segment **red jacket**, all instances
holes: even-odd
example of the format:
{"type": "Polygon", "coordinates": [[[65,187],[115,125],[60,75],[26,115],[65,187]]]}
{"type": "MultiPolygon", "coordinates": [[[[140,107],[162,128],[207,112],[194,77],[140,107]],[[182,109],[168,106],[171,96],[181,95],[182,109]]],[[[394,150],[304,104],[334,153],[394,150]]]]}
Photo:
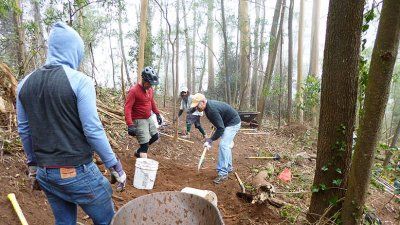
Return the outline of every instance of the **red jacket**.
{"type": "Polygon", "coordinates": [[[153,97],[153,89],[151,88],[146,91],[143,88],[141,84],[137,84],[130,88],[125,104],[125,121],[128,126],[132,125],[135,119],[148,119],[151,115],[152,110],[155,114],[159,114],[158,110],[153,97]]]}

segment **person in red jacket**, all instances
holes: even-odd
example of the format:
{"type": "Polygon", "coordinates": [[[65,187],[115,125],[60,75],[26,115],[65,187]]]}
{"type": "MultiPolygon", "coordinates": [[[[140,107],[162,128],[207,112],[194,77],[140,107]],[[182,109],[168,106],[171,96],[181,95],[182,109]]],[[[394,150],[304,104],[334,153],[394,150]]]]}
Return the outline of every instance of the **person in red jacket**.
{"type": "Polygon", "coordinates": [[[156,115],[158,124],[162,125],[162,120],[153,97],[154,93],[152,86],[159,84],[158,77],[156,73],[152,67],[149,66],[144,68],[141,75],[142,77],[142,83],[134,85],[129,91],[125,104],[125,120],[128,127],[128,134],[136,137],[140,145],[139,149],[136,149],[135,156],[139,158],[147,158],[147,152],[150,145],[159,139],[159,135],[157,129],[151,117],[152,110],[156,115]]]}

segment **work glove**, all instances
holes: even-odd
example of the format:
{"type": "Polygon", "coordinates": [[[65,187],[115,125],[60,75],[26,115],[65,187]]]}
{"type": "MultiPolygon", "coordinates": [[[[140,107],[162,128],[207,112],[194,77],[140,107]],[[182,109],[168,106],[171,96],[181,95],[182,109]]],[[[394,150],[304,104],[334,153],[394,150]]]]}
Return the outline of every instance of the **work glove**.
{"type": "Polygon", "coordinates": [[[111,176],[111,184],[117,183],[117,188],[116,190],[120,192],[124,190],[126,185],[126,174],[123,169],[122,166],[121,162],[118,160],[117,164],[116,164],[110,168],[109,168],[111,176]]]}
{"type": "Polygon", "coordinates": [[[128,134],[131,136],[136,136],[136,131],[137,129],[135,125],[132,125],[128,126],[128,134]]]}
{"type": "Polygon", "coordinates": [[[31,189],[34,190],[41,190],[41,188],[36,178],[37,166],[28,166],[28,176],[30,181],[31,189]]]}
{"type": "Polygon", "coordinates": [[[204,148],[208,148],[209,150],[212,146],[212,142],[211,138],[207,138],[204,144],[203,145],[204,148]]]}
{"type": "Polygon", "coordinates": [[[163,121],[161,116],[159,115],[161,114],[156,114],[158,124],[161,125],[163,121]]]}

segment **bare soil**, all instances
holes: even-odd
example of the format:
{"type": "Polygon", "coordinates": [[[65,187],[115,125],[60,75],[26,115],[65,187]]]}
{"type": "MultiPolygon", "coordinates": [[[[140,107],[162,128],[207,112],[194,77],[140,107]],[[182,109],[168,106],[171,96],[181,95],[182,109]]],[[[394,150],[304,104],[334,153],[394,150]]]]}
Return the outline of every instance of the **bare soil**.
{"type": "MultiPolygon", "coordinates": [[[[236,193],[240,191],[240,187],[234,175],[231,173],[229,180],[219,185],[215,185],[212,181],[216,175],[217,147],[219,143],[214,143],[212,150],[208,152],[205,163],[199,174],[197,170],[197,164],[202,151],[203,141],[198,131],[193,127],[191,140],[194,144],[183,142],[174,142],[171,138],[162,136],[160,140],[150,147],[149,157],[159,162],[159,168],[154,189],[149,191],[135,189],[132,185],[135,165],[134,150],[138,147],[136,139],[130,137],[121,131],[121,136],[118,140],[120,148],[114,149],[121,160],[128,177],[128,184],[126,190],[121,193],[114,192],[114,202],[117,209],[136,197],[160,191],[179,191],[185,187],[190,187],[214,191],[218,198],[218,207],[227,225],[240,224],[305,224],[305,216],[311,195],[309,191],[312,182],[315,164],[315,160],[296,157],[297,153],[305,152],[310,155],[316,154],[316,130],[300,125],[285,126],[278,130],[270,128],[275,126],[264,129],[268,134],[247,134],[255,131],[242,130],[237,134],[233,151],[234,169],[245,183],[247,188],[252,177],[261,170],[274,167],[269,181],[276,187],[277,191],[286,193],[277,195],[278,199],[285,201],[288,205],[280,209],[267,204],[259,205],[252,205],[236,197],[236,193]],[[290,168],[293,175],[292,181],[288,183],[281,182],[276,176],[286,167],[290,168]],[[268,156],[276,153],[281,154],[281,161],[251,159],[244,158],[250,156],[268,156]],[[286,192],[297,192],[292,194],[286,192]]],[[[50,207],[44,194],[39,191],[30,191],[26,173],[25,158],[22,151],[17,151],[11,154],[5,154],[0,165],[0,224],[19,224],[18,219],[6,197],[8,193],[15,193],[29,224],[53,224],[54,221],[50,207]]],[[[391,196],[371,188],[368,206],[376,210],[377,214],[385,224],[399,224],[399,220],[394,218],[399,215],[399,203],[389,202],[391,196]]],[[[91,220],[80,210],[78,216],[78,221],[83,224],[91,224],[91,220]]],[[[207,132],[211,132],[211,124],[203,117],[202,122],[207,132]]],[[[172,128],[168,125],[162,132],[172,134],[172,128]]],[[[101,164],[100,168],[106,176],[109,175],[101,164]]],[[[184,127],[183,121],[180,126],[183,131],[184,127]]],[[[171,120],[170,116],[166,115],[167,119],[171,120]]]]}

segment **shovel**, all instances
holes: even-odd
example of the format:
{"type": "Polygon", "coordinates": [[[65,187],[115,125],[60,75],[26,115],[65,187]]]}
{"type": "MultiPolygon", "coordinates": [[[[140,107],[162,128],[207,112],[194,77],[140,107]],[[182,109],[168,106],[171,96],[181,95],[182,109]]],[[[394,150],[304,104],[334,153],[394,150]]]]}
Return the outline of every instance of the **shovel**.
{"type": "Polygon", "coordinates": [[[205,147],[200,158],[198,165],[197,172],[199,172],[203,163],[204,163],[206,153],[208,149],[209,148],[205,147]]]}

